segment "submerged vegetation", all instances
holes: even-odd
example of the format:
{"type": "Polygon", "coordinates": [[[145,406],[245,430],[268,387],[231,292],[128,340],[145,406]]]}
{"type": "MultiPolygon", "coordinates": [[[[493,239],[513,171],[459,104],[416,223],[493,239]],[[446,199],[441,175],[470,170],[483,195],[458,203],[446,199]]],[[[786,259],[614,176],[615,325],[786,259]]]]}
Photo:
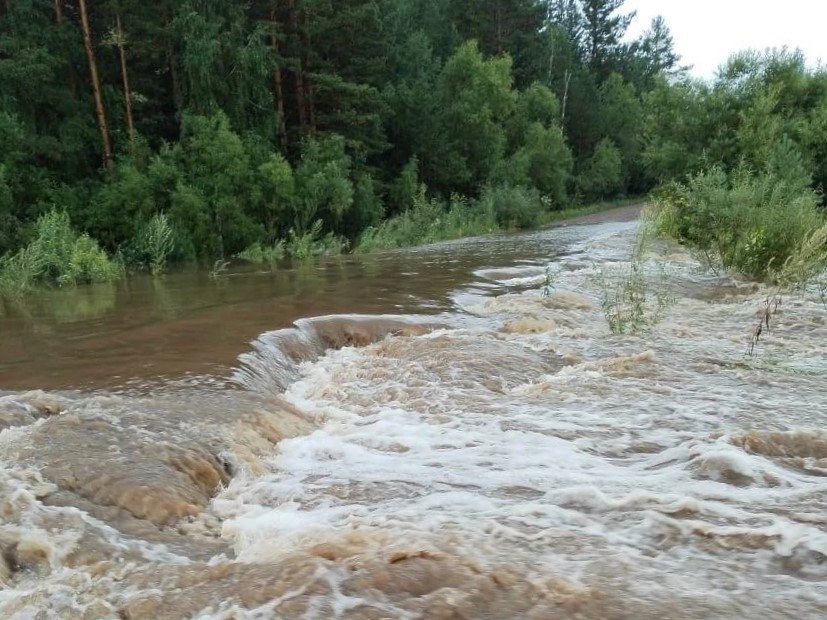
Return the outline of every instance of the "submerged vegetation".
{"type": "Polygon", "coordinates": [[[633,334],[646,333],[655,327],[663,318],[667,309],[676,301],[668,288],[668,276],[662,264],[656,264],[657,274],[647,274],[647,258],[653,234],[657,232],[647,213],[628,263],[611,269],[604,266],[595,266],[594,279],[602,295],[601,306],[608,325],[613,334],[633,334]]]}
{"type": "Polygon", "coordinates": [[[457,195],[452,196],[450,202],[447,206],[436,199],[427,197],[425,185],[420,185],[412,199],[412,206],[401,214],[384,221],[377,226],[368,228],[361,236],[356,247],[356,252],[364,252],[416,245],[458,238],[463,236],[487,234],[498,229],[495,213],[490,202],[486,204],[481,201],[472,204],[469,200],[457,195]]]}
{"type": "Polygon", "coordinates": [[[73,229],[66,213],[52,211],[38,218],[34,228],[34,238],[30,243],[13,254],[0,259],[0,291],[7,293],[20,293],[38,285],[72,286],[82,283],[97,283],[117,280],[122,274],[122,268],[110,259],[94,240],[85,234],[79,234],[73,229]]]}
{"type": "Polygon", "coordinates": [[[692,80],[675,52],[666,23],[658,17],[637,40],[626,40],[632,17],[618,0],[352,0],[343,3],[200,0],[166,1],[149,11],[142,3],[21,0],[0,6],[0,251],[4,291],[113,279],[124,271],[144,270],[157,275],[184,261],[219,266],[232,258],[273,267],[286,257],[296,260],[351,250],[362,252],[548,223],[578,205],[659,191],[662,231],[695,248],[714,266],[764,280],[811,280],[823,264],[823,188],[827,181],[827,71],[808,68],[802,55],[788,50],[740,53],[723,65],[714,83],[692,80]],[[60,267],[44,265],[41,219],[56,211],[78,231],[71,236],[72,260],[63,245],[60,267]]]}
{"type": "Polygon", "coordinates": [[[166,268],[167,262],[174,250],[174,231],[166,214],[157,214],[151,218],[147,224],[141,228],[136,238],[135,253],[130,262],[134,265],[142,265],[147,267],[154,276],[162,274],[166,268]]]}

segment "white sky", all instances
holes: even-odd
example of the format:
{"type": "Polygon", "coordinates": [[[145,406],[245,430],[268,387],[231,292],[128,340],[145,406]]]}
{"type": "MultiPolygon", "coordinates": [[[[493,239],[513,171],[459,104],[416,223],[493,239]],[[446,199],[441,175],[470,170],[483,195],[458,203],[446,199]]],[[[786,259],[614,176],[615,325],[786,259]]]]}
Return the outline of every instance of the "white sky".
{"type": "Polygon", "coordinates": [[[635,37],[644,31],[657,14],[663,15],[672,33],[677,51],[682,57],[682,63],[693,65],[692,74],[702,78],[713,77],[718,67],[734,52],[749,48],[761,50],[770,47],[800,48],[807,57],[808,64],[815,65],[821,60],[827,61],[827,0],[692,0],[626,0],[623,11],[637,10],[638,14],[629,31],[630,36],[635,37]]]}

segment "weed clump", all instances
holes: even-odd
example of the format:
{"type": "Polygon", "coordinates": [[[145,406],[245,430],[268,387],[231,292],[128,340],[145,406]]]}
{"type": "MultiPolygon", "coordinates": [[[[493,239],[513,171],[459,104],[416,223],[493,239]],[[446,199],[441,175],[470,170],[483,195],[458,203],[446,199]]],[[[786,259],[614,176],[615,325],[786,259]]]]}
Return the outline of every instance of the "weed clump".
{"type": "Polygon", "coordinates": [[[657,277],[653,282],[647,279],[645,271],[645,263],[648,243],[653,229],[649,221],[644,221],[632,254],[628,268],[609,274],[604,266],[595,267],[595,280],[602,294],[601,306],[610,329],[613,334],[635,334],[649,331],[662,320],[668,308],[676,302],[668,289],[668,275],[663,265],[659,265],[657,277]]]}
{"type": "Polygon", "coordinates": [[[346,241],[330,233],[325,235],[321,234],[323,224],[321,220],[318,220],[302,233],[290,228],[286,240],[280,240],[269,246],[256,242],[243,251],[235,255],[235,258],[254,264],[269,265],[270,269],[275,269],[286,256],[298,261],[304,261],[316,256],[327,255],[337,255],[343,253],[347,247],[346,241]]]}
{"type": "Polygon", "coordinates": [[[285,256],[285,246],[283,241],[279,241],[271,246],[262,245],[259,241],[253,244],[243,251],[237,254],[236,258],[255,264],[267,264],[274,268],[285,256]]]}
{"type": "Polygon", "coordinates": [[[289,230],[285,248],[287,255],[298,261],[303,261],[315,256],[326,255],[339,255],[346,249],[346,243],[341,239],[330,233],[322,236],[322,228],[323,224],[321,220],[316,220],[307,230],[300,232],[293,229],[289,230]]]}
{"type": "Polygon", "coordinates": [[[153,276],[161,275],[166,269],[168,261],[175,249],[175,235],[174,230],[166,214],[156,214],[144,225],[140,229],[135,239],[131,264],[148,268],[153,276]]]}

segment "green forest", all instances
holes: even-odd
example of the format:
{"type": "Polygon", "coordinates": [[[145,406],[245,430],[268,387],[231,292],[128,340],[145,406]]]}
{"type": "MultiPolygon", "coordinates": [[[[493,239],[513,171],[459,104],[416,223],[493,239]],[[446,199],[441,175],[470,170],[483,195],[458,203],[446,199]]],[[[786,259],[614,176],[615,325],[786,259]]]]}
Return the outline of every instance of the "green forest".
{"type": "Polygon", "coordinates": [[[667,23],[657,17],[636,41],[625,36],[634,16],[617,0],[157,0],[4,0],[0,7],[0,277],[4,289],[116,279],[131,270],[163,271],[167,265],[234,258],[263,261],[341,251],[368,251],[506,228],[529,228],[574,205],[653,193],[665,205],[659,219],[662,230],[752,277],[770,278],[808,243],[819,249],[816,233],[824,227],[822,189],[827,181],[827,71],[810,68],[800,53],[787,50],[745,51],[725,61],[713,81],[694,80],[675,52],[667,23]]]}

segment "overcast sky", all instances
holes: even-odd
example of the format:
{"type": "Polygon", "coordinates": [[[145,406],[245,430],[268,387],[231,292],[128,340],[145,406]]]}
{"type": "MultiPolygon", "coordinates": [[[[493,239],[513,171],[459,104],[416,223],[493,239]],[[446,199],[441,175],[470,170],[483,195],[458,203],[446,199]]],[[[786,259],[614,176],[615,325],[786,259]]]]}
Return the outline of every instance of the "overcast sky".
{"type": "Polygon", "coordinates": [[[786,46],[801,49],[805,54],[809,64],[815,65],[820,60],[827,61],[827,0],[625,0],[624,11],[637,10],[638,15],[630,28],[629,34],[636,37],[649,26],[653,17],[659,14],[663,15],[673,35],[677,52],[683,56],[683,64],[693,64],[692,72],[696,77],[708,78],[713,77],[717,68],[734,52],[749,48],[760,49],[786,46]]]}

